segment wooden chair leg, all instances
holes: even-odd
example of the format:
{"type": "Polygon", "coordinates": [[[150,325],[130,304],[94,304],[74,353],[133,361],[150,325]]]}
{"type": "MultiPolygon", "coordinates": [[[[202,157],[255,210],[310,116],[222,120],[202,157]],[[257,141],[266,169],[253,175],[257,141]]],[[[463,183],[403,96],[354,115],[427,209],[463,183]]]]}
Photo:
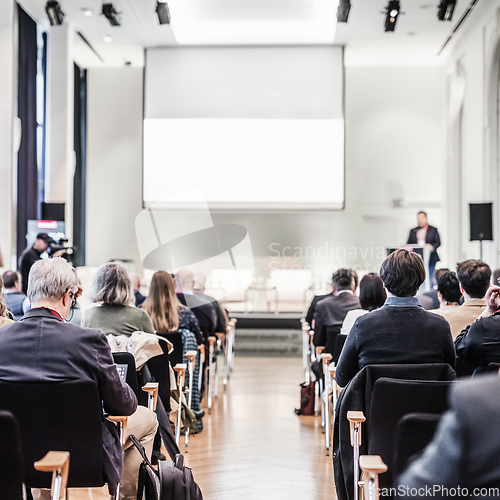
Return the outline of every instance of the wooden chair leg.
{"type": "Polygon", "coordinates": [[[213,378],[212,374],[214,347],[216,341],[216,337],[208,337],[209,346],[208,369],[208,412],[211,413],[212,403],[212,382],[213,378]]]}
{"type": "Polygon", "coordinates": [[[177,447],[180,443],[181,416],[182,412],[182,403],[183,387],[186,368],[187,368],[185,364],[178,364],[173,368],[177,373],[178,377],[177,381],[179,397],[179,402],[176,427],[176,432],[175,436],[177,447]]]}
{"type": "Polygon", "coordinates": [[[65,451],[50,451],[40,460],[34,463],[34,468],[39,471],[46,472],[52,472],[51,496],[52,500],[59,500],[64,498],[66,490],[68,478],[70,454],[65,451]]]}
{"type": "Polygon", "coordinates": [[[386,472],[388,468],[386,464],[382,460],[380,456],[376,455],[365,455],[360,457],[360,466],[362,473],[362,478],[361,483],[364,493],[364,500],[379,500],[379,482],[378,478],[379,474],[386,472]]]}
{"type": "Polygon", "coordinates": [[[361,423],[367,421],[362,411],[348,411],[347,418],[350,424],[350,432],[351,446],[353,446],[353,460],[354,482],[354,500],[359,500],[359,477],[360,473],[359,464],[359,448],[361,444],[361,423]]]}

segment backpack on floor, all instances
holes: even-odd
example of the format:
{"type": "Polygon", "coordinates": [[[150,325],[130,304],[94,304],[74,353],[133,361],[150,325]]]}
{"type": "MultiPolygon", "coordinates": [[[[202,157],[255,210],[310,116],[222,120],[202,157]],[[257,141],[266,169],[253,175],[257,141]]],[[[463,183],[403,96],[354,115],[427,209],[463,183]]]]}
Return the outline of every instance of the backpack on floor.
{"type": "Polygon", "coordinates": [[[308,384],[306,383],[300,384],[301,390],[300,408],[294,410],[297,415],[314,415],[315,389],[315,382],[311,382],[308,384]]]}
{"type": "Polygon", "coordinates": [[[158,471],[156,471],[147,457],[144,447],[140,443],[135,436],[131,435],[130,438],[134,445],[142,456],[143,461],[140,466],[138,483],[137,500],[203,500],[203,496],[199,487],[194,480],[191,469],[183,464],[184,459],[182,454],[176,454],[174,461],[158,461],[158,471]]]}

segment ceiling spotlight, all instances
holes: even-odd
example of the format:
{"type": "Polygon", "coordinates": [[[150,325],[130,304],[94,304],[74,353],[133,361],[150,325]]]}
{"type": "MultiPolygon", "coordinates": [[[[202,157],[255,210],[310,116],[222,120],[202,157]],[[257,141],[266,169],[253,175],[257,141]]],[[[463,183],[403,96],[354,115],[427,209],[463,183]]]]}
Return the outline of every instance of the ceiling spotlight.
{"type": "Polygon", "coordinates": [[[350,0],[340,0],[337,12],[337,22],[347,23],[348,21],[351,5],[350,0]]]}
{"type": "Polygon", "coordinates": [[[52,26],[59,25],[63,24],[64,15],[65,15],[60,6],[58,1],[49,0],[46,4],[46,11],[49,18],[50,23],[52,26]]]}
{"type": "Polygon", "coordinates": [[[395,32],[396,23],[400,13],[400,0],[390,0],[387,7],[386,11],[385,30],[387,32],[395,32]]]}
{"type": "Polygon", "coordinates": [[[156,11],[160,25],[169,24],[170,24],[171,17],[170,14],[167,2],[158,0],[157,3],[156,7],[156,11]]]}
{"type": "Polygon", "coordinates": [[[108,43],[112,42],[113,39],[112,36],[108,35],[103,35],[102,37],[104,42],[108,43]]]}
{"type": "Polygon", "coordinates": [[[113,4],[111,3],[103,3],[102,8],[102,14],[107,18],[112,27],[118,26],[121,26],[120,13],[117,12],[113,4]]]}
{"type": "Polygon", "coordinates": [[[451,21],[456,4],[456,0],[441,0],[441,1],[438,7],[438,19],[441,21],[451,21]]]}
{"type": "Polygon", "coordinates": [[[91,8],[87,7],[83,8],[82,7],[82,12],[84,16],[89,17],[91,17],[93,14],[93,10],[91,8]]]}

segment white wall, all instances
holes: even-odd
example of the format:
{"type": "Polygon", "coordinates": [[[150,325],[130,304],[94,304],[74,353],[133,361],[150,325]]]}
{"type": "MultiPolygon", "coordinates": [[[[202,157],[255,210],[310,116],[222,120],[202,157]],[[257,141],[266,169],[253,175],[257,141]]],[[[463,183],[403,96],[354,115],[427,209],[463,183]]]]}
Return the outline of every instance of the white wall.
{"type": "Polygon", "coordinates": [[[459,212],[460,223],[452,237],[458,250],[453,257],[458,259],[479,258],[479,242],[469,242],[469,215],[468,202],[493,201],[494,242],[484,242],[484,258],[492,267],[497,267],[499,262],[499,211],[498,134],[498,61],[498,50],[500,27],[499,16],[500,0],[490,0],[486,2],[480,2],[460,31],[447,54],[445,67],[448,77],[448,88],[447,103],[449,110],[448,128],[453,131],[456,127],[456,139],[448,138],[448,178],[452,181],[458,179],[455,192],[449,193],[450,210],[459,212]],[[459,107],[462,111],[455,124],[451,117],[459,107]],[[497,84],[490,95],[490,78],[497,84]],[[464,93],[457,91],[463,83],[464,93]],[[495,137],[491,142],[490,133],[495,137]]]}
{"type": "MultiPolygon", "coordinates": [[[[443,73],[436,67],[367,68],[347,67],[346,75],[346,210],[341,212],[231,213],[216,212],[212,215],[216,223],[240,223],[248,228],[257,265],[257,274],[268,275],[271,267],[318,264],[325,273],[340,265],[356,265],[373,270],[381,262],[385,245],[405,243],[410,228],[415,225],[416,212],[421,209],[428,210],[430,221],[442,228],[444,223],[442,201],[444,161],[444,105],[445,89],[443,73]],[[404,208],[392,208],[392,199],[402,197],[404,208]]],[[[142,141],[142,74],[139,70],[125,69],[89,70],[89,149],[88,166],[87,265],[99,265],[111,258],[139,259],[135,242],[134,219],[141,209],[142,141]]],[[[441,253],[445,265],[447,253],[445,245],[441,253]]]]}
{"type": "Polygon", "coordinates": [[[15,49],[15,25],[14,21],[15,5],[14,0],[1,0],[0,5],[0,180],[0,248],[6,269],[11,267],[11,257],[15,251],[13,247],[15,240],[14,227],[15,229],[12,191],[13,167],[13,125],[14,121],[15,85],[16,78],[15,49]]]}
{"type": "Polygon", "coordinates": [[[88,128],[86,243],[86,257],[88,266],[98,266],[112,259],[132,259],[139,263],[139,256],[135,236],[134,220],[142,207],[142,128],[143,106],[143,69],[130,68],[96,69],[88,69],[88,128]]]}

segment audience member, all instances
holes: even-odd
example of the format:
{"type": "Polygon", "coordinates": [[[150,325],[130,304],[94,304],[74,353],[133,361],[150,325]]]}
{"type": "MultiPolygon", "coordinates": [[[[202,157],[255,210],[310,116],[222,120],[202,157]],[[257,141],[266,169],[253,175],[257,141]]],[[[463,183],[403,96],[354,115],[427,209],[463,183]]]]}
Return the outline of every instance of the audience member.
{"type": "Polygon", "coordinates": [[[379,275],[375,273],[369,273],[362,278],[360,284],[360,291],[359,298],[361,309],[355,309],[348,312],[344,320],[340,333],[345,335],[349,334],[352,327],[357,318],[367,313],[378,309],[383,306],[387,297],[383,282],[379,275]]]}
{"type": "Polygon", "coordinates": [[[210,296],[205,294],[206,281],[206,277],[201,273],[194,273],[194,281],[193,290],[195,294],[211,304],[214,309],[216,316],[217,320],[216,327],[216,332],[226,333],[227,321],[227,317],[220,305],[218,301],[214,298],[210,296]]]}
{"type": "Polygon", "coordinates": [[[49,245],[55,241],[46,233],[39,233],[34,243],[31,247],[28,247],[24,250],[19,259],[18,267],[22,277],[22,291],[26,294],[28,285],[28,278],[31,267],[36,262],[41,259],[41,254],[45,252],[49,246],[49,245]]]}
{"type": "Polygon", "coordinates": [[[145,296],[141,294],[140,290],[141,286],[141,283],[139,275],[135,273],[129,273],[129,276],[134,294],[135,298],[135,303],[136,307],[141,307],[144,302],[146,298],[145,296]]]}
{"type": "Polygon", "coordinates": [[[22,291],[22,285],[20,276],[18,272],[10,271],[6,271],[3,275],[4,289],[5,293],[4,297],[7,307],[14,317],[16,321],[20,320],[24,314],[30,307],[29,301],[26,295],[22,291]]]}
{"type": "Polygon", "coordinates": [[[380,275],[388,293],[388,297],[383,307],[357,319],[348,336],[337,366],[336,379],[339,386],[344,387],[364,366],[372,364],[433,363],[447,363],[455,367],[455,352],[449,326],[446,321],[437,315],[424,310],[419,304],[415,295],[425,279],[425,269],[421,258],[416,253],[400,249],[388,256],[381,266],[380,275]]]}
{"type": "Polygon", "coordinates": [[[175,286],[173,280],[169,274],[163,271],[158,271],[153,276],[150,286],[149,294],[144,303],[143,308],[150,316],[154,327],[156,331],[165,333],[174,331],[180,329],[188,330],[194,334],[198,345],[204,344],[203,336],[200,329],[198,321],[192,311],[187,307],[180,303],[175,290],[175,286]]]}
{"type": "Polygon", "coordinates": [[[442,417],[433,439],[420,458],[412,463],[399,479],[398,497],[415,498],[414,492],[420,492],[418,497],[422,498],[426,496],[423,492],[428,491],[433,498],[498,498],[498,488],[500,488],[500,470],[498,458],[499,441],[496,436],[500,434],[500,421],[497,417],[500,413],[500,378],[497,375],[455,383],[450,392],[450,410],[442,417]]]}
{"type": "Polygon", "coordinates": [[[457,356],[464,361],[474,366],[474,374],[485,372],[489,363],[494,362],[500,362],[500,287],[492,285],[487,292],[486,297],[488,305],[479,318],[466,328],[455,340],[455,344],[457,356]]]}
{"type": "Polygon", "coordinates": [[[417,215],[417,220],[418,226],[412,229],[411,230],[406,244],[421,245],[427,245],[431,253],[430,253],[428,266],[429,270],[429,277],[432,283],[435,266],[440,259],[437,250],[441,244],[439,233],[436,227],[428,225],[427,213],[421,210],[417,215]]]}
{"type": "MultiPolygon", "coordinates": [[[[150,456],[157,424],[155,414],[144,407],[138,407],[136,398],[131,388],[122,383],[113,361],[110,348],[106,339],[100,331],[82,328],[65,322],[78,289],[78,281],[75,270],[63,258],[53,258],[34,263],[29,274],[28,295],[33,308],[25,314],[23,321],[6,326],[0,330],[0,379],[8,381],[42,381],[53,382],[72,379],[89,380],[95,382],[103,403],[103,410],[110,415],[128,415],[127,435],[134,434],[141,442],[150,456]]],[[[117,435],[110,422],[103,418],[103,432],[104,476],[108,483],[110,493],[114,494],[119,480],[121,485],[121,499],[126,500],[136,500],[138,473],[142,458],[128,439],[124,446],[123,469],[122,475],[122,449],[117,435]]],[[[50,491],[35,490],[35,498],[50,499],[50,491]]]]}
{"type": "Polygon", "coordinates": [[[360,301],[354,294],[354,290],[355,282],[351,270],[347,269],[340,269],[332,275],[332,281],[333,295],[324,299],[317,303],[314,319],[314,334],[313,341],[315,346],[325,346],[327,339],[327,328],[337,328],[340,333],[341,326],[349,310],[360,309],[360,301]]]}
{"type": "Polygon", "coordinates": [[[440,275],[438,279],[438,285],[437,292],[440,305],[438,309],[431,311],[442,313],[453,309],[460,306],[460,300],[462,296],[462,293],[460,289],[460,284],[457,276],[455,272],[449,271],[440,275]]]}
{"type": "Polygon", "coordinates": [[[484,297],[490,284],[491,270],[487,264],[480,260],[474,260],[470,259],[460,263],[457,266],[457,274],[460,285],[460,289],[464,297],[464,303],[459,307],[444,311],[438,310],[436,312],[444,317],[449,322],[453,338],[454,339],[486,309],[487,303],[484,297]]]}
{"type": "Polygon", "coordinates": [[[432,310],[440,308],[441,303],[439,299],[438,294],[437,283],[439,278],[444,274],[451,271],[447,268],[440,268],[434,272],[434,275],[432,279],[433,288],[429,291],[422,294],[417,295],[421,306],[427,310],[432,310]]]}
{"type": "Polygon", "coordinates": [[[212,336],[216,333],[217,317],[216,313],[211,304],[198,295],[194,293],[194,276],[192,271],[187,268],[181,268],[175,276],[176,283],[176,292],[180,303],[190,308],[197,319],[204,339],[204,344],[208,346],[208,337],[212,336]]]}
{"type": "Polygon", "coordinates": [[[500,281],[500,268],[496,268],[492,273],[491,284],[495,285],[499,285],[500,281]]]}
{"type": "Polygon", "coordinates": [[[148,313],[142,309],[132,306],[133,296],[129,277],[124,267],[118,263],[107,263],[97,270],[90,285],[90,298],[93,303],[100,304],[85,311],[82,320],[82,326],[99,329],[105,334],[121,335],[130,336],[135,332],[156,333],[148,313]]]}
{"type": "MultiPolygon", "coordinates": [[[[13,322],[13,321],[9,316],[9,312],[6,305],[3,301],[2,295],[0,295],[0,328],[9,324],[13,322]]],[[[0,275],[0,290],[3,289],[4,284],[3,281],[2,277],[0,275]]]]}
{"type": "Polygon", "coordinates": [[[317,304],[321,301],[326,298],[332,297],[333,295],[333,289],[330,293],[322,295],[318,295],[314,296],[309,307],[305,318],[310,327],[313,328],[314,326],[313,322],[315,313],[316,311],[317,304]]]}

